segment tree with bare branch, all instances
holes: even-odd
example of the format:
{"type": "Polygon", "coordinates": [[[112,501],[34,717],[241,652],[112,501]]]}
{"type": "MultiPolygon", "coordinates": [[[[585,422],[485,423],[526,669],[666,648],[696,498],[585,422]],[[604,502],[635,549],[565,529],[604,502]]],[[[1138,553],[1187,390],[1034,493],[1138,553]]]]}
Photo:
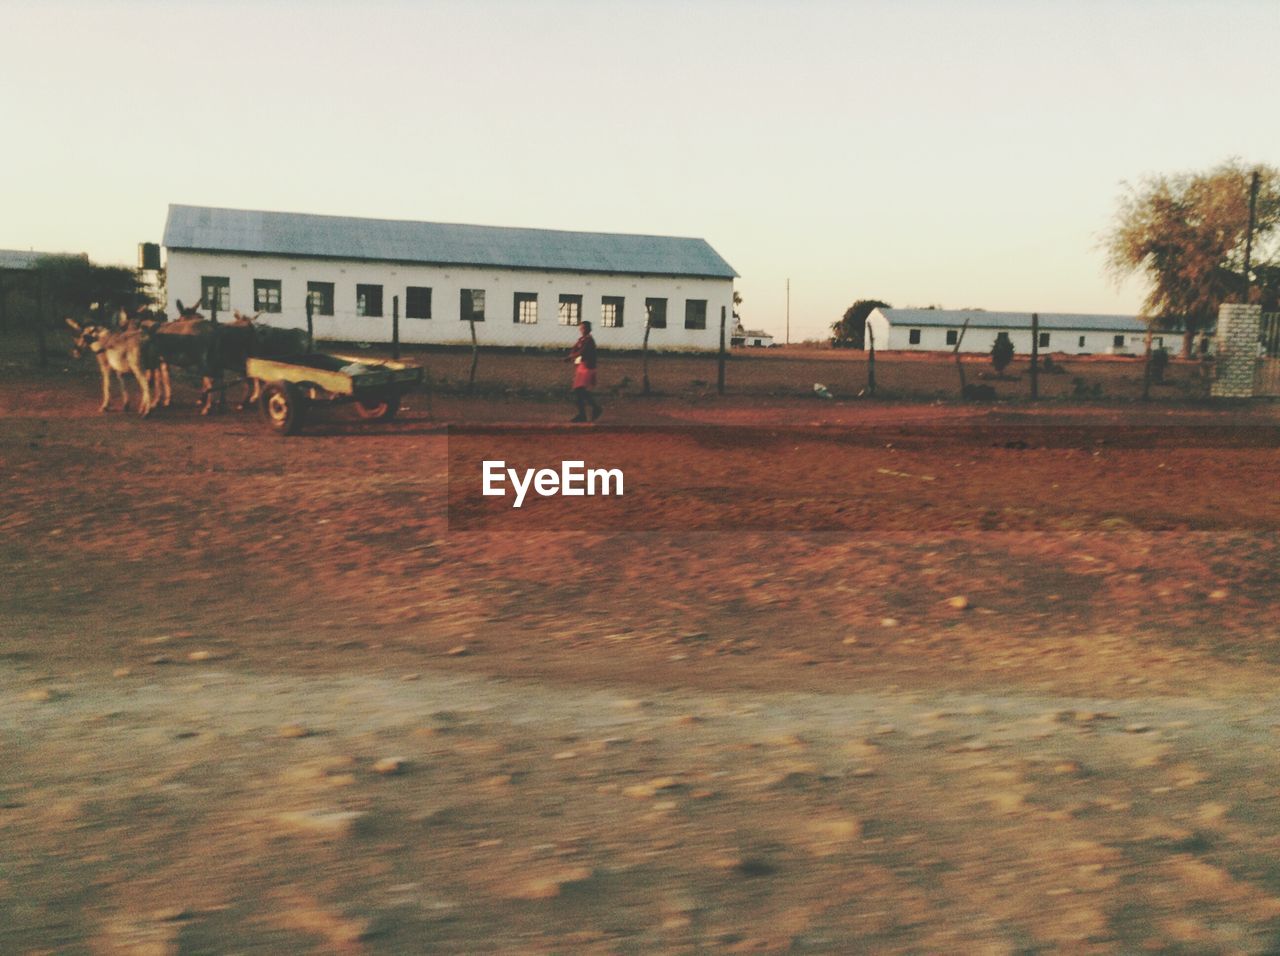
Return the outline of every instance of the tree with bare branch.
{"type": "Polygon", "coordinates": [[[1117,280],[1140,273],[1150,284],[1142,309],[1158,328],[1181,327],[1184,331],[1183,355],[1189,357],[1194,334],[1214,324],[1219,306],[1225,302],[1261,301],[1266,293],[1261,282],[1280,260],[1280,171],[1268,166],[1246,167],[1234,159],[1207,172],[1150,176],[1137,185],[1126,184],[1113,227],[1105,239],[1108,267],[1117,280]],[[1249,230],[1253,173],[1258,175],[1251,242],[1249,230]],[[1250,266],[1246,275],[1246,246],[1251,244],[1250,266]]]}

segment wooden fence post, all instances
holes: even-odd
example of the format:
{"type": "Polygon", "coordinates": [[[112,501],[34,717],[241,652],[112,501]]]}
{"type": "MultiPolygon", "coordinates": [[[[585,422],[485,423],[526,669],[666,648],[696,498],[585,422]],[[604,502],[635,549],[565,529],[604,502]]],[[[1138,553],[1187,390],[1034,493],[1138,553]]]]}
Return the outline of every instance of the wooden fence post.
{"type": "Polygon", "coordinates": [[[953,351],[960,383],[960,394],[962,399],[965,399],[966,385],[965,376],[959,351],[971,317],[966,317],[961,330],[957,338],[957,341],[953,351]]]}
{"type": "Polygon", "coordinates": [[[1039,326],[1038,313],[1032,313],[1032,335],[1030,367],[1030,377],[1031,399],[1034,400],[1038,399],[1038,365],[1039,343],[1039,326]]]}
{"type": "Polygon", "coordinates": [[[40,367],[45,367],[48,361],[47,350],[44,332],[46,292],[45,288],[46,284],[44,274],[41,270],[37,278],[37,302],[35,327],[37,350],[37,362],[40,367]]]}
{"type": "Polygon", "coordinates": [[[718,394],[723,395],[725,392],[725,362],[726,358],[725,345],[726,307],[722,305],[720,316],[719,350],[718,363],[718,394]]]}
{"type": "Polygon", "coordinates": [[[399,296],[393,296],[392,335],[392,356],[394,360],[399,360],[401,356],[400,350],[399,329],[399,296]]]}
{"type": "Polygon", "coordinates": [[[651,326],[650,317],[648,308],[646,308],[646,322],[642,350],[642,394],[646,396],[650,394],[650,382],[648,372],[649,355],[648,350],[649,338],[651,326]]]}
{"type": "Polygon", "coordinates": [[[313,318],[313,314],[314,304],[310,294],[307,295],[305,313],[306,311],[307,340],[307,355],[314,351],[313,318]]]}
{"type": "Polygon", "coordinates": [[[1142,394],[1141,398],[1143,402],[1149,401],[1150,395],[1152,348],[1152,331],[1150,323],[1148,322],[1145,338],[1144,363],[1142,394]]]}
{"type": "Polygon", "coordinates": [[[478,342],[475,328],[476,320],[472,317],[469,321],[472,344],[472,358],[469,375],[468,386],[468,390],[473,389],[478,362],[478,342]]]}
{"type": "Polygon", "coordinates": [[[867,393],[869,397],[874,397],[876,389],[875,364],[875,348],[874,331],[869,322],[865,326],[866,335],[868,344],[868,374],[867,393]]]}

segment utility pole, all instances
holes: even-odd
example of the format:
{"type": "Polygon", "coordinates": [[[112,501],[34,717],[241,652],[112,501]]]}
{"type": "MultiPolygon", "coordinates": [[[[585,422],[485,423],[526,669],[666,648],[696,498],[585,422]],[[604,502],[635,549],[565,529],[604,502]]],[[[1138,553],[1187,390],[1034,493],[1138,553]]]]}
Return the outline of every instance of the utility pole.
{"type": "Polygon", "coordinates": [[[1250,272],[1252,242],[1256,218],[1256,205],[1260,182],[1259,170],[1255,169],[1252,173],[1251,180],[1247,231],[1243,273],[1244,293],[1243,303],[1247,304],[1249,296],[1250,272]]]}
{"type": "Polygon", "coordinates": [[[786,284],[786,333],[785,344],[790,345],[790,279],[787,277],[786,284]]]}

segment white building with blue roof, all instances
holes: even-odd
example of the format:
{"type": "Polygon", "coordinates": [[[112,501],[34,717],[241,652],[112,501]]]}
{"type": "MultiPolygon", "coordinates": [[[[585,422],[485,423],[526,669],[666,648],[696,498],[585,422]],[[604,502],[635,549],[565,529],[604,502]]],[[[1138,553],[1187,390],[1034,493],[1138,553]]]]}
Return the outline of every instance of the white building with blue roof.
{"type": "Polygon", "coordinates": [[[391,340],[393,309],[398,309],[400,341],[421,344],[470,343],[472,318],[481,344],[512,346],[567,346],[575,340],[577,323],[589,319],[600,347],[639,347],[650,322],[650,346],[659,349],[711,349],[719,346],[721,311],[727,316],[726,345],[732,328],[733,268],[703,239],[448,224],[170,205],[163,243],[167,251],[167,292],[170,301],[203,302],[203,311],[265,313],[259,320],[279,327],[305,327],[308,302],[317,339],[387,343],[391,340]]]}
{"type": "MultiPolygon", "coordinates": [[[[1032,348],[1032,312],[990,312],[981,310],[903,309],[876,308],[866,320],[877,350],[934,351],[953,351],[958,341],[962,353],[989,353],[1000,334],[1008,335],[1016,354],[1028,355],[1032,348]],[[967,319],[968,325],[960,339],[967,319]]],[[[1039,352],[1045,353],[1141,355],[1145,352],[1146,322],[1137,316],[1061,313],[1038,313],[1039,352]]],[[[1175,351],[1181,347],[1181,332],[1157,332],[1153,334],[1152,347],[1175,351]]]]}

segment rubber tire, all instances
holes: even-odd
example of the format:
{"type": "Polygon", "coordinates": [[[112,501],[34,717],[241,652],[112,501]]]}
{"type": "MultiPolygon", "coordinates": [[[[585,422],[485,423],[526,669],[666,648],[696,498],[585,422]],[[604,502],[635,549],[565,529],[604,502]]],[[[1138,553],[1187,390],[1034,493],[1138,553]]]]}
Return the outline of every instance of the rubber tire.
{"type": "Polygon", "coordinates": [[[264,385],[260,401],[260,407],[263,419],[270,428],[278,434],[284,436],[296,434],[301,428],[306,415],[307,399],[298,387],[288,382],[272,382],[264,385]]]}
{"type": "Polygon", "coordinates": [[[399,391],[379,394],[376,401],[366,402],[357,400],[353,403],[357,416],[367,421],[389,421],[394,418],[400,408],[401,398],[399,391]]]}

